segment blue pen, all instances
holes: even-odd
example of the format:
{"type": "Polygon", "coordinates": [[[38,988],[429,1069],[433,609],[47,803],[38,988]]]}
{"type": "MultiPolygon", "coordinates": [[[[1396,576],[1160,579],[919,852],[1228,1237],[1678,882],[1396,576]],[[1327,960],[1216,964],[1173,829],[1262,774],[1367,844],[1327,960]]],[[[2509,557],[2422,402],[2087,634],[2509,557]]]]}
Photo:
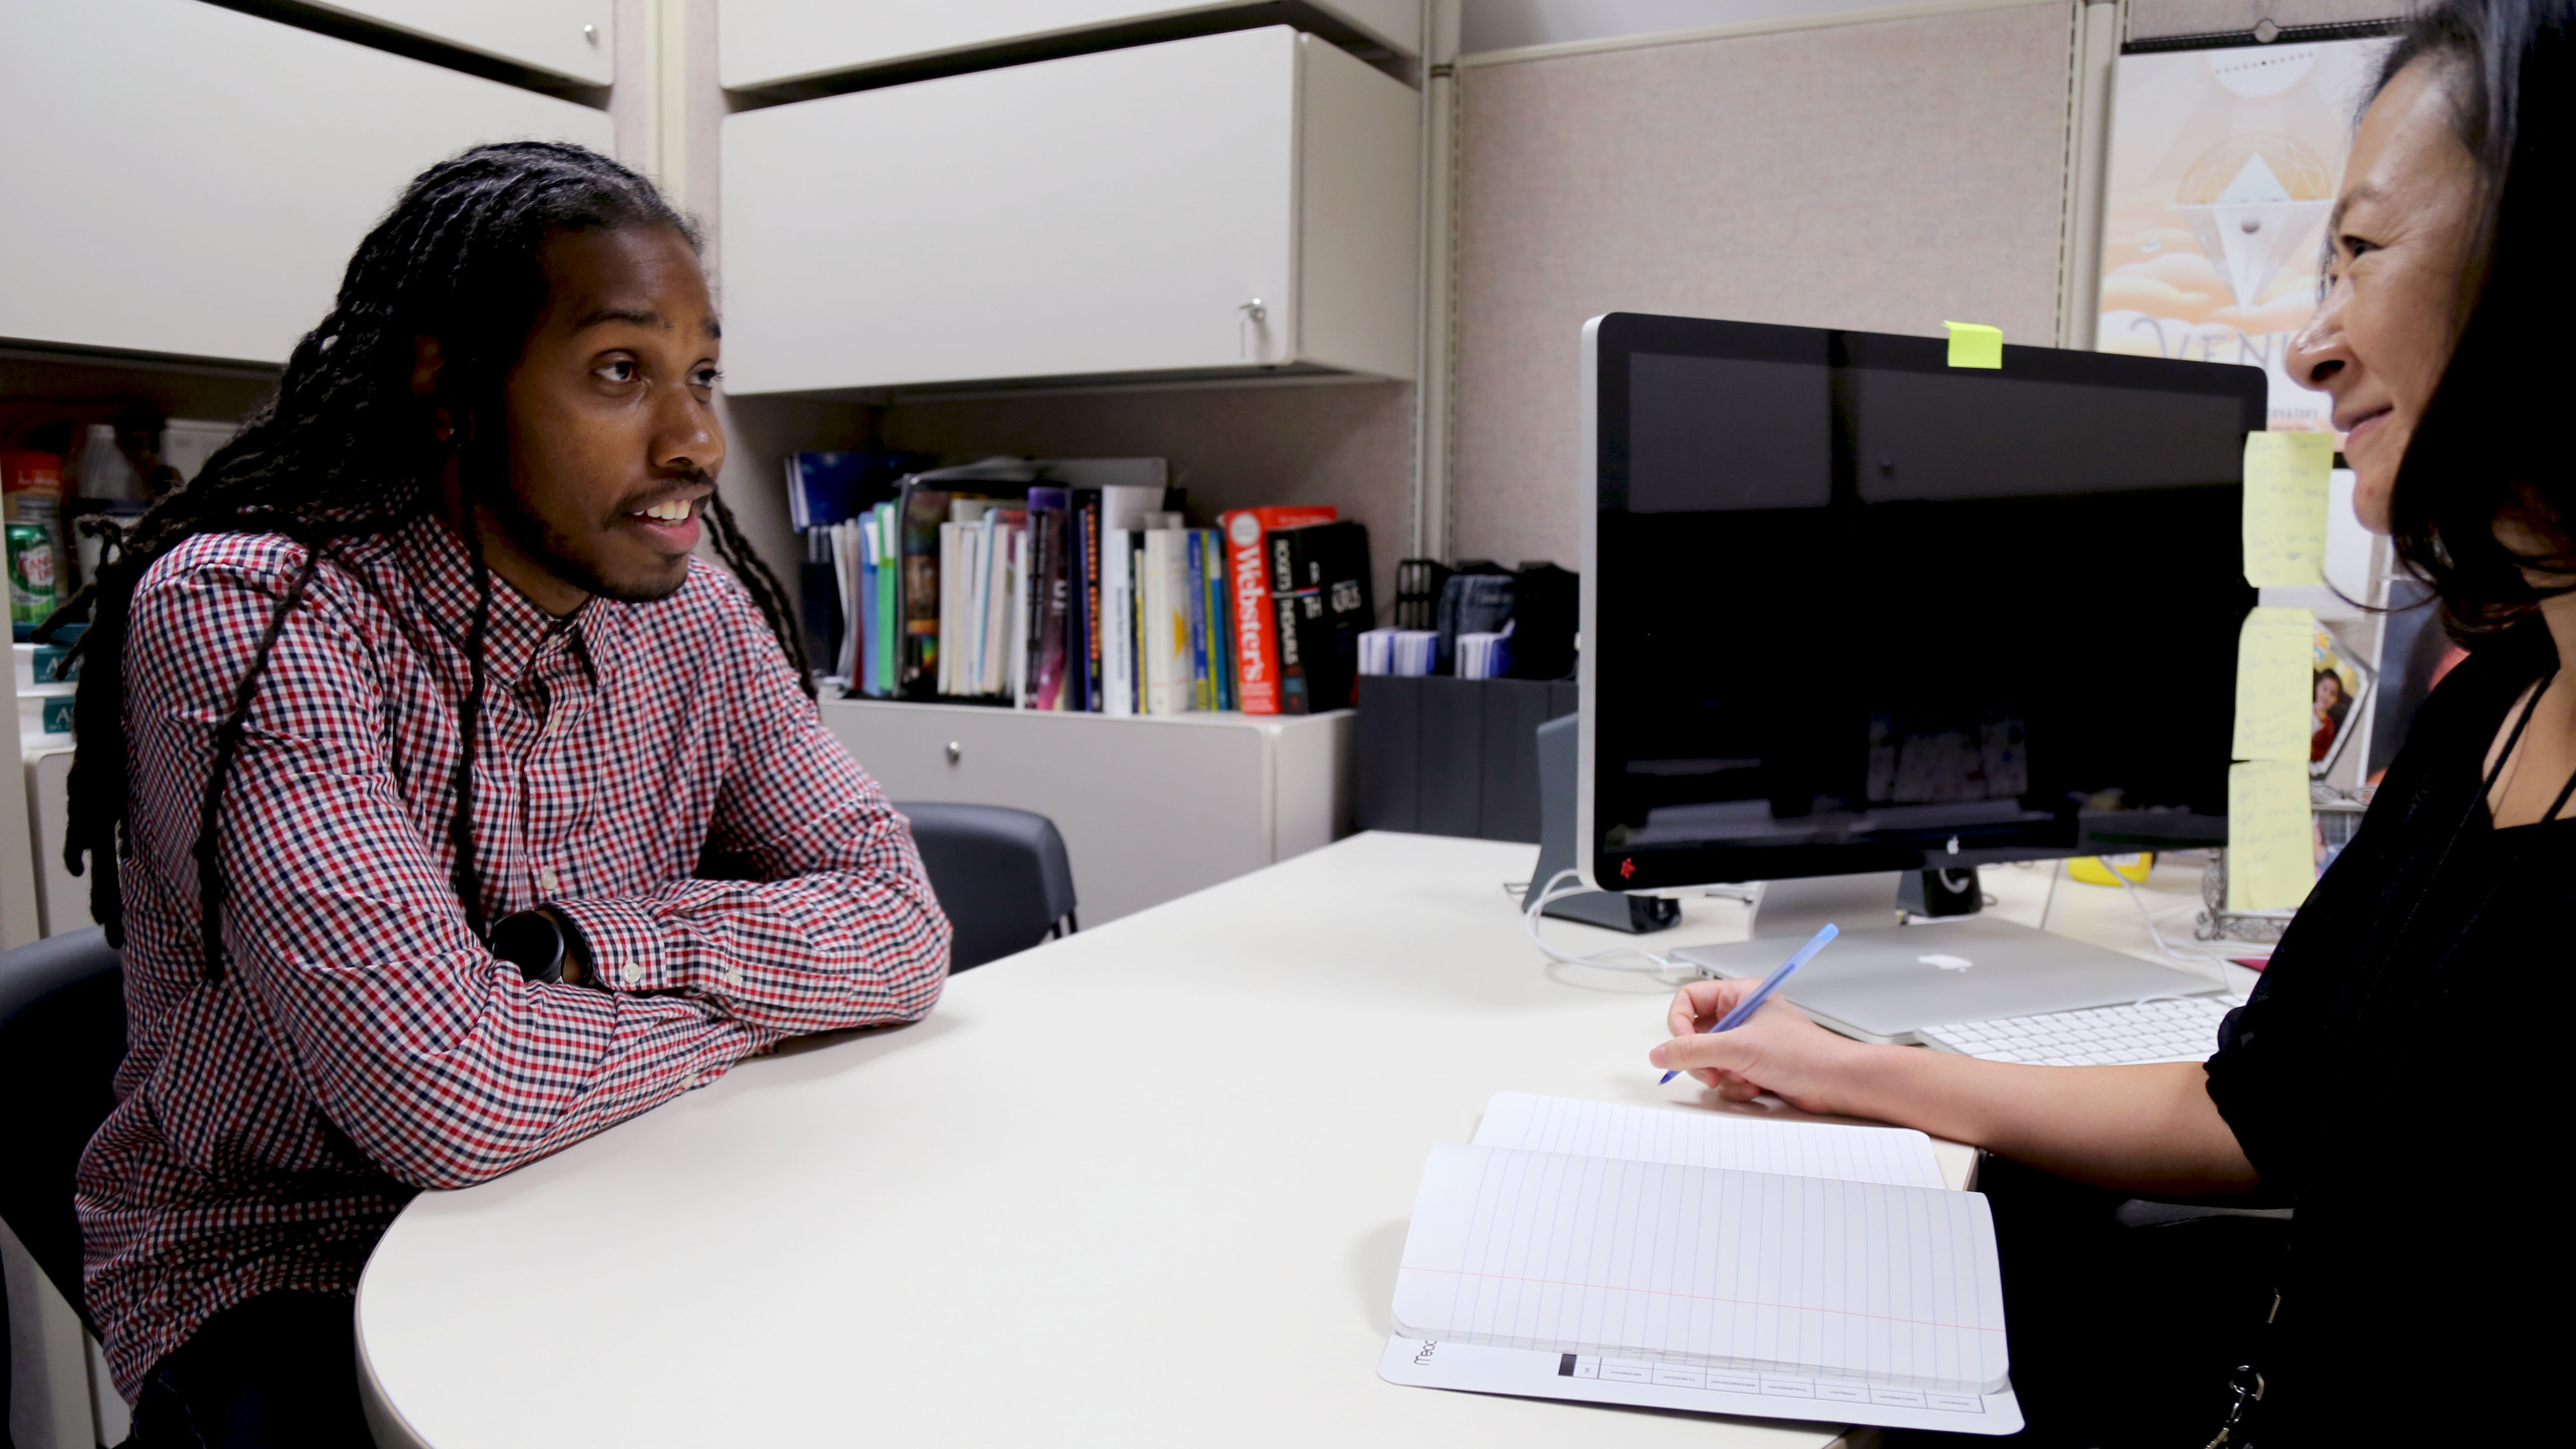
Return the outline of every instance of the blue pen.
{"type": "MultiPolygon", "coordinates": [[[[1725,1016],[1707,1029],[1710,1034],[1735,1029],[1751,1017],[1786,979],[1809,961],[1839,934],[1838,927],[1828,923],[1760,984],[1756,990],[1725,1016]]],[[[1679,1074],[1681,1069],[1666,1071],[1659,1084],[1667,1084],[1679,1074]]]]}

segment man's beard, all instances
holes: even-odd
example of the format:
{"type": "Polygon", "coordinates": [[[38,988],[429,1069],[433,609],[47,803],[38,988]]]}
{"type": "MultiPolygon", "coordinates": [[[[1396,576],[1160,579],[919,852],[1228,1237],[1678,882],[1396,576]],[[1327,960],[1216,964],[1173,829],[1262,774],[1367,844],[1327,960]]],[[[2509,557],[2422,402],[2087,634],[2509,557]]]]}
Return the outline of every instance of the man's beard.
{"type": "Polygon", "coordinates": [[[518,548],[568,584],[591,595],[629,603],[655,602],[673,596],[687,581],[685,566],[668,584],[656,583],[640,587],[616,585],[602,578],[575,558],[568,541],[527,508],[509,487],[492,488],[486,502],[505,533],[518,548]]]}

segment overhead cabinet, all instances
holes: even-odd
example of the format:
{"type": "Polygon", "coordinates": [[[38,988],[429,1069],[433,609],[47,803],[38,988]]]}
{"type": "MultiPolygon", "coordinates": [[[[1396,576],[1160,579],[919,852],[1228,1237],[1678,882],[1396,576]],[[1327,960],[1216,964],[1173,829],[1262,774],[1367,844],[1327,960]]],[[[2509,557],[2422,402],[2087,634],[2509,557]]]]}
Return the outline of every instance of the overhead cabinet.
{"type": "Polygon", "coordinates": [[[823,392],[999,381],[1330,371],[1409,380],[1415,367],[1419,107],[1417,93],[1326,42],[1281,26],[1014,66],[736,113],[724,124],[723,259],[729,386],[737,393],[823,392]]]}
{"type": "Polygon", "coordinates": [[[608,152],[612,128],[605,112],[192,0],[81,0],[75,4],[11,4],[8,38],[0,53],[0,189],[11,215],[0,231],[0,338],[126,351],[278,363],[326,312],[355,245],[419,170],[479,140],[564,139],[608,152]]]}
{"type": "Polygon", "coordinates": [[[1291,20],[1283,11],[1298,11],[1340,24],[1402,56],[1417,52],[1421,22],[1421,0],[1324,0],[1300,5],[1224,3],[1139,4],[1134,0],[855,0],[825,4],[814,0],[723,0],[718,11],[720,76],[727,88],[753,88],[847,72],[912,65],[987,50],[1052,42],[1077,43],[1087,33],[1164,24],[1203,24],[1231,13],[1260,12],[1291,20]]]}
{"type": "Polygon", "coordinates": [[[613,80],[613,0],[314,0],[314,8],[353,16],[578,82],[607,86],[613,80]]]}

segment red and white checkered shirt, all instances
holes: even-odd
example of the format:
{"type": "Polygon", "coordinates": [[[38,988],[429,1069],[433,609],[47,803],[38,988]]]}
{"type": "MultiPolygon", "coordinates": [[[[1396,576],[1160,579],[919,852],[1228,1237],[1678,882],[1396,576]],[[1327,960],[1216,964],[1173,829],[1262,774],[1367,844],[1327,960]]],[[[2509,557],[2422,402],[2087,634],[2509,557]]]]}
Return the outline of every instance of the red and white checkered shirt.
{"type": "Polygon", "coordinates": [[[120,1104],[89,1145],[77,1178],[89,1297],[118,1387],[131,1399],[154,1363],[214,1312],[274,1289],[352,1292],[371,1247],[415,1190],[483,1182],[673,1098],[792,1034],[921,1018],[941,994],[950,937],[902,818],[820,722],[758,611],[730,578],[698,562],[671,598],[643,605],[596,599],[559,621],[494,580],[472,830],[488,920],[545,902],[576,923],[608,991],[529,983],[474,938],[452,889],[450,827],[473,580],[460,540],[435,521],[336,546],[275,645],[224,800],[221,980],[206,981],[194,841],[215,728],[305,550],[275,535],[201,535],[154,565],[136,595],[126,667],[133,854],[124,868],[128,1051],[115,1080],[120,1104]]]}

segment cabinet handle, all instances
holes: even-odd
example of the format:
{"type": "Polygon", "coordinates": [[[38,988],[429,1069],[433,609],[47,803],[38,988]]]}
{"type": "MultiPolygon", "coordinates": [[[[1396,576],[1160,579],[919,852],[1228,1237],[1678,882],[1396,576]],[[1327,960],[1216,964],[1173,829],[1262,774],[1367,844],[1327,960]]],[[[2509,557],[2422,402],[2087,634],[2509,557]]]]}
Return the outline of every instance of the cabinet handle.
{"type": "Polygon", "coordinates": [[[950,741],[945,747],[944,753],[947,761],[952,765],[956,764],[962,759],[962,743],[955,741],[950,741]]]}
{"type": "Polygon", "coordinates": [[[582,28],[582,32],[586,41],[594,47],[598,44],[598,30],[596,24],[585,24],[582,28]]]}
{"type": "Polygon", "coordinates": [[[1237,305],[1239,317],[1239,349],[1255,362],[1263,361],[1266,350],[1266,326],[1267,308],[1263,300],[1257,297],[1237,305]]]}

